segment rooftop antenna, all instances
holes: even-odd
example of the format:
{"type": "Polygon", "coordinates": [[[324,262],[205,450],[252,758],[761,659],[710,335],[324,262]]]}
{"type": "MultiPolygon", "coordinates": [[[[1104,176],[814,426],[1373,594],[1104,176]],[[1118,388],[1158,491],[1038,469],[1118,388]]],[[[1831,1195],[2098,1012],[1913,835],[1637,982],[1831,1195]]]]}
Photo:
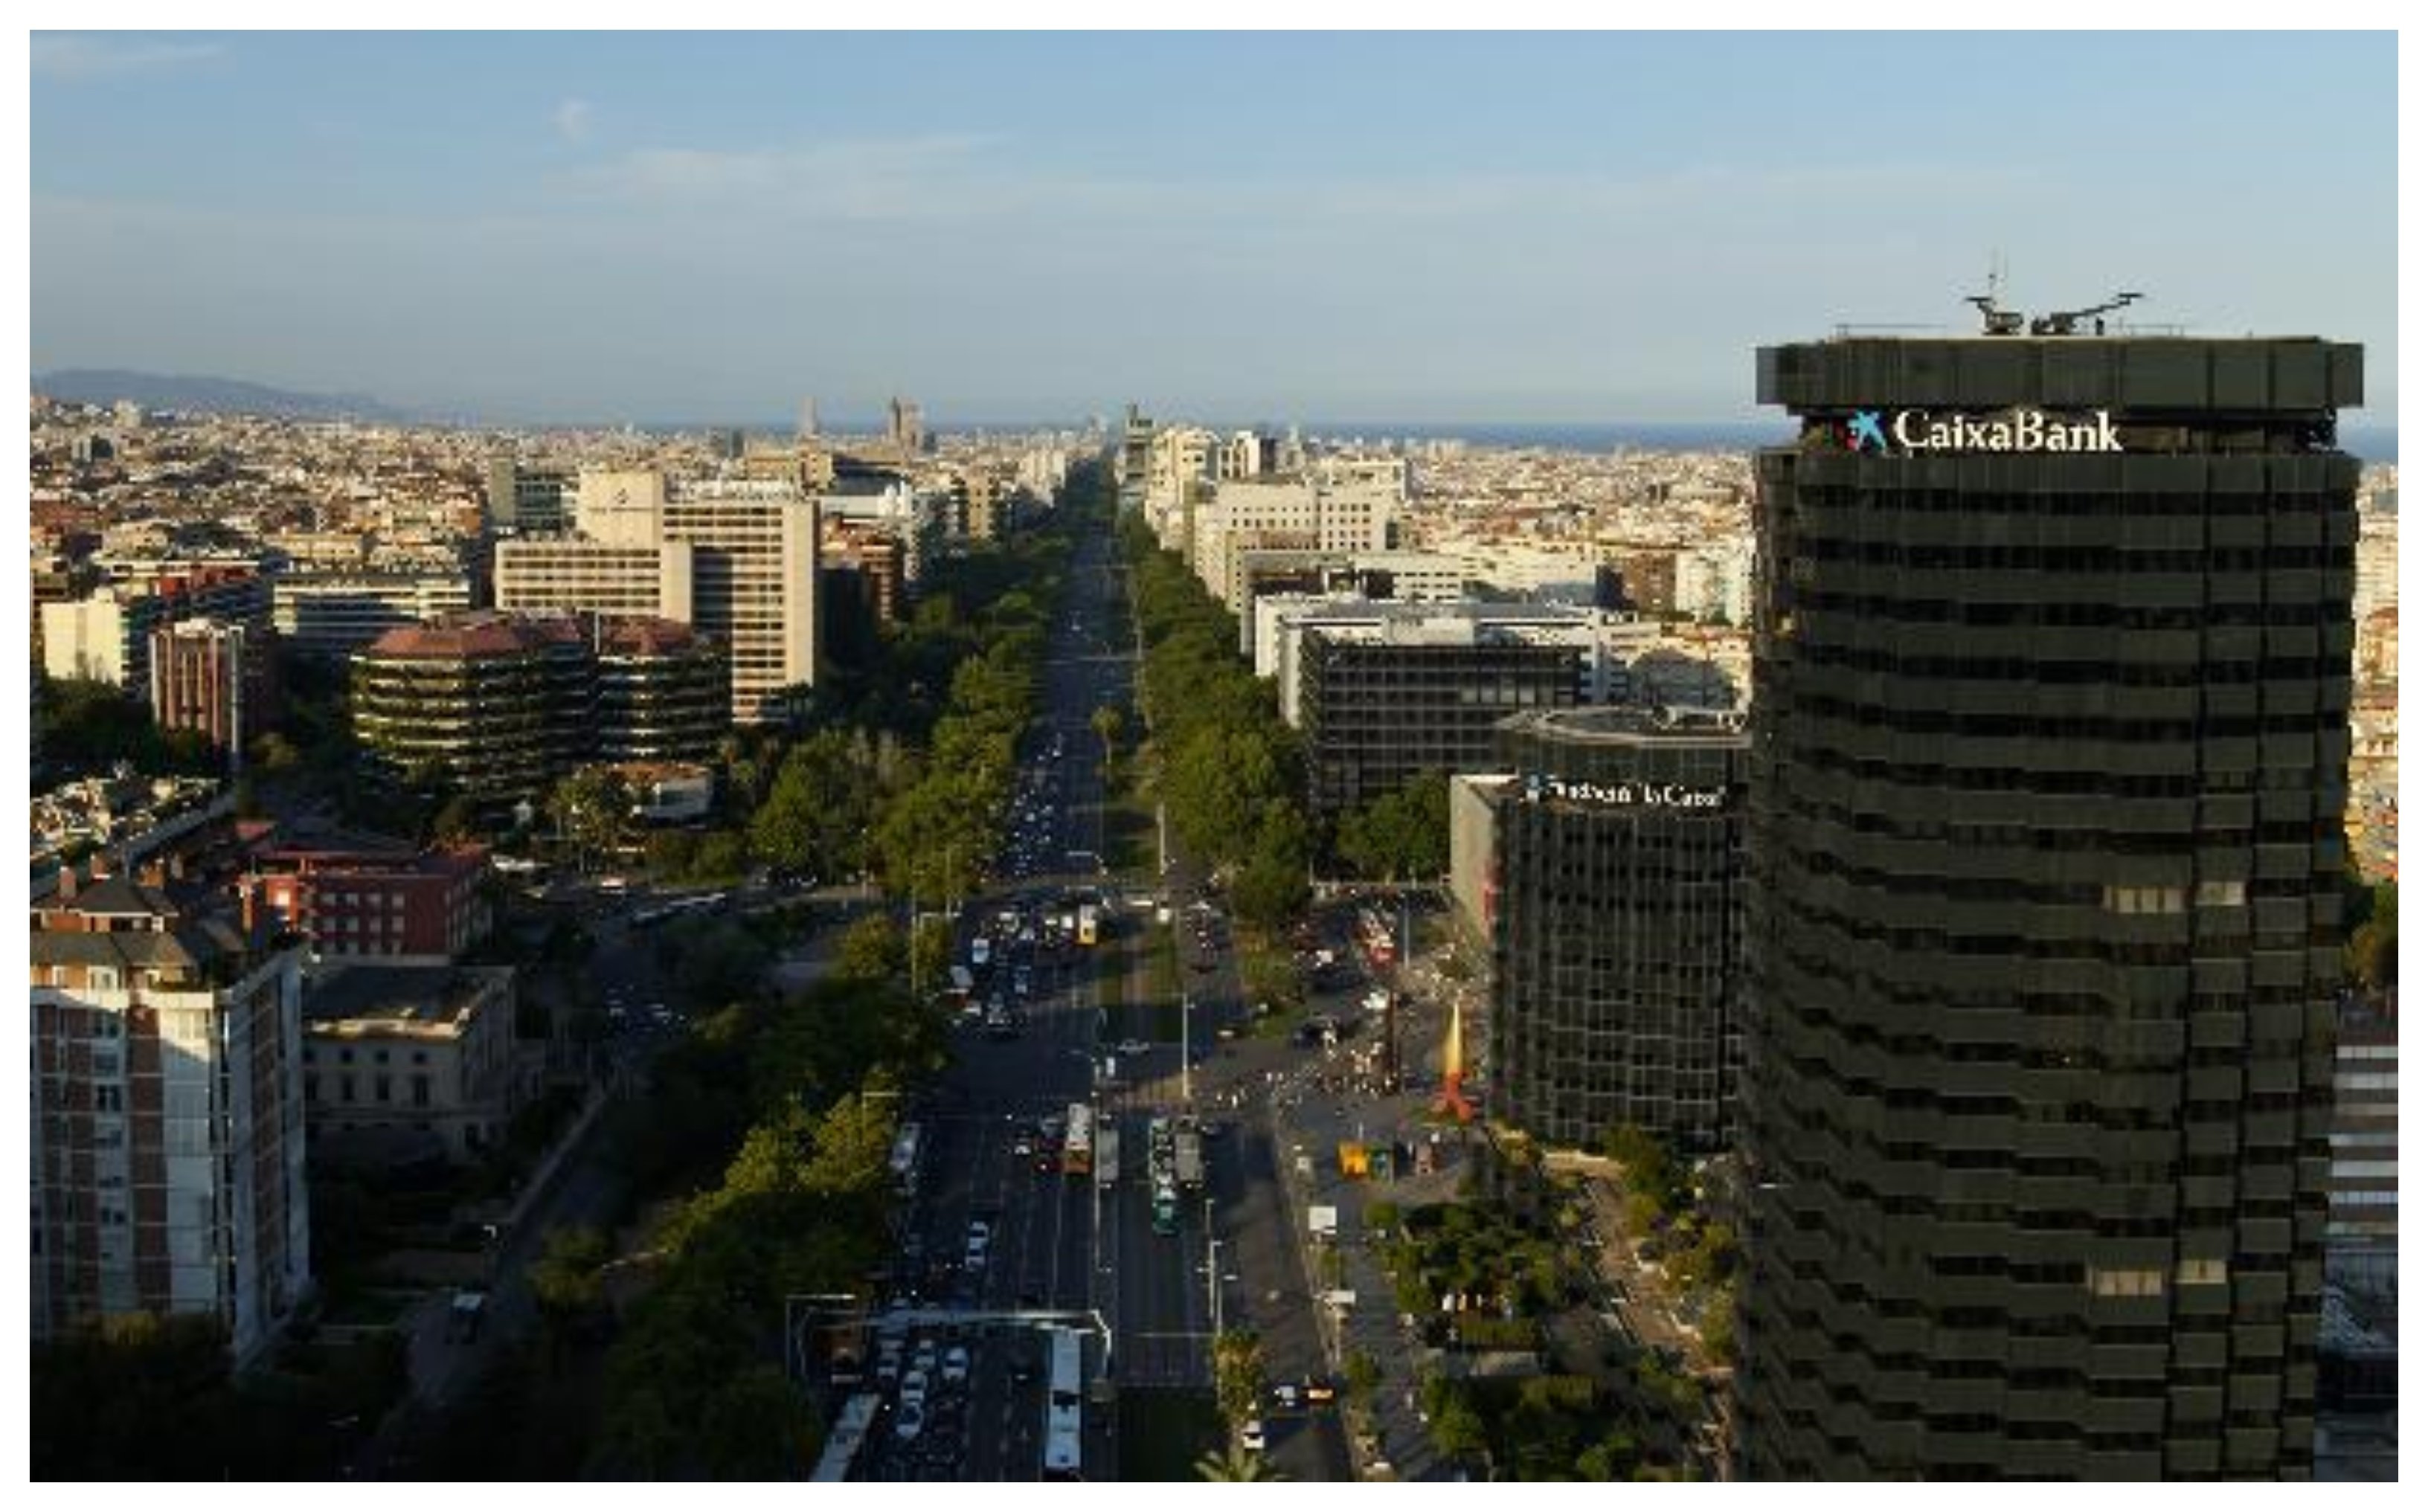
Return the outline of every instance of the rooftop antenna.
{"type": "Polygon", "coordinates": [[[1987,292],[1966,297],[1964,302],[1975,306],[1982,316],[1982,335],[1992,337],[2006,337],[2023,334],[2026,320],[2020,312],[2001,306],[1998,302],[2005,278],[2004,258],[1993,251],[1987,277],[1987,292]]]}
{"type": "Polygon", "coordinates": [[[2072,336],[2079,334],[2079,322],[2091,320],[2095,335],[2106,335],[2104,315],[2127,307],[2144,297],[2141,291],[2119,291],[2105,303],[2078,309],[2055,311],[2035,319],[2031,323],[2031,334],[2038,336],[2072,336]]]}

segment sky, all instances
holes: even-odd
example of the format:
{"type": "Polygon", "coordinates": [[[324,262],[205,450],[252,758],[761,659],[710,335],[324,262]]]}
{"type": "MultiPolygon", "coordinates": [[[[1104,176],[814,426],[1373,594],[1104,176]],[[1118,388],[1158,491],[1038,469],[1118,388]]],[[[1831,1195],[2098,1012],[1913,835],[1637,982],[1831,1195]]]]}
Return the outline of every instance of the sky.
{"type": "Polygon", "coordinates": [[[2366,345],[2367,423],[2394,421],[2397,295],[2396,45],[2392,34],[785,35],[34,33],[30,40],[31,367],[109,367],[238,378],[506,423],[785,422],[811,397],[830,424],[873,417],[895,392],[921,400],[931,425],[1146,412],[1205,421],[1677,422],[1753,420],[1754,347],[1824,336],[1842,323],[1973,327],[1962,303],[2000,257],[2010,304],[2035,312],[2144,290],[2136,318],[2207,334],[2313,334],[2366,345]]]}

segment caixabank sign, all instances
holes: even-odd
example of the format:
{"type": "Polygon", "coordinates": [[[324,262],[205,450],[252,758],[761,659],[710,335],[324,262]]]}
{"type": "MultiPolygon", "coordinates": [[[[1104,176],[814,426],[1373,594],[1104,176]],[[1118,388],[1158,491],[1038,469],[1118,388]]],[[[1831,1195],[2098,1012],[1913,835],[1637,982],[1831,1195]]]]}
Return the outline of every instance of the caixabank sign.
{"type": "Polygon", "coordinates": [[[1701,787],[1683,784],[1624,781],[1598,783],[1542,774],[1526,774],[1521,789],[1523,800],[1529,803],[1556,801],[1595,808],[1649,808],[1697,811],[1718,811],[1726,806],[1729,793],[1725,787],[1701,787]]]}
{"type": "Polygon", "coordinates": [[[2108,410],[2066,415],[2022,407],[1984,416],[1915,409],[1857,411],[1844,425],[1841,436],[1847,451],[1886,454],[2122,452],[2124,449],[2108,410]]]}

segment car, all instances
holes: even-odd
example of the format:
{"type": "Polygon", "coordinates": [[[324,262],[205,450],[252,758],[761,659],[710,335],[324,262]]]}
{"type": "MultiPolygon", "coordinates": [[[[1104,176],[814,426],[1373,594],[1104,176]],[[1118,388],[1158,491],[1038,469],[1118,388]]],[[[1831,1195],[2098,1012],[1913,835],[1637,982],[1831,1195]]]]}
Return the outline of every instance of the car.
{"type": "Polygon", "coordinates": [[[928,1377],[924,1371],[913,1368],[903,1372],[898,1395],[905,1405],[916,1404],[924,1405],[929,1387],[928,1377]]]}
{"type": "Polygon", "coordinates": [[[906,1396],[901,1403],[894,1425],[894,1433],[897,1439],[907,1442],[917,1438],[925,1428],[925,1406],[923,1401],[911,1399],[906,1396]]]}
{"type": "Polygon", "coordinates": [[[1337,1386],[1326,1379],[1310,1377],[1303,1386],[1304,1400],[1310,1406],[1330,1405],[1337,1401],[1338,1393],[1337,1386]]]}
{"type": "Polygon", "coordinates": [[[1025,1159],[1032,1157],[1035,1153],[1035,1142],[1030,1135],[1024,1133],[1015,1138],[1012,1147],[1012,1152],[1015,1158],[1025,1159]]]}
{"type": "Polygon", "coordinates": [[[1239,1439],[1241,1448],[1250,1453],[1261,1454],[1267,1449],[1267,1439],[1264,1426],[1260,1420],[1252,1420],[1240,1428],[1239,1439]]]}
{"type": "Polygon", "coordinates": [[[1136,1056],[1148,1053],[1151,1047],[1147,1043],[1138,1039],[1132,1038],[1122,1042],[1115,1047],[1118,1054],[1136,1056]]]}
{"type": "Polygon", "coordinates": [[[967,1383],[970,1370],[970,1356],[966,1346],[955,1345],[943,1354],[940,1378],[945,1385],[958,1386],[967,1383]]]}
{"type": "Polygon", "coordinates": [[[1276,1410],[1296,1411],[1302,1404],[1301,1389],[1297,1385],[1286,1382],[1275,1385],[1271,1389],[1271,1396],[1276,1410]]]}
{"type": "Polygon", "coordinates": [[[937,1369],[938,1352],[935,1342],[931,1339],[921,1339],[913,1350],[910,1362],[912,1371],[924,1377],[931,1376],[937,1369]]]}

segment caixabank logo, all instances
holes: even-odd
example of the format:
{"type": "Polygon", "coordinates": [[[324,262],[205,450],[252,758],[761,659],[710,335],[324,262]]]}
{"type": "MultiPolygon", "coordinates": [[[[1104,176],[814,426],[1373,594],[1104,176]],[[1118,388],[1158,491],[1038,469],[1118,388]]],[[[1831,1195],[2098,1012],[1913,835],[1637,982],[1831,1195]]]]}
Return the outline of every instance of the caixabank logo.
{"type": "Polygon", "coordinates": [[[2108,410],[2059,417],[2039,409],[2020,407],[1993,416],[1944,415],[1922,409],[1903,409],[1884,420],[1883,410],[1856,411],[1842,426],[1841,438],[1847,452],[1894,455],[1960,452],[2035,453],[2121,452],[2124,450],[2108,410]]]}

